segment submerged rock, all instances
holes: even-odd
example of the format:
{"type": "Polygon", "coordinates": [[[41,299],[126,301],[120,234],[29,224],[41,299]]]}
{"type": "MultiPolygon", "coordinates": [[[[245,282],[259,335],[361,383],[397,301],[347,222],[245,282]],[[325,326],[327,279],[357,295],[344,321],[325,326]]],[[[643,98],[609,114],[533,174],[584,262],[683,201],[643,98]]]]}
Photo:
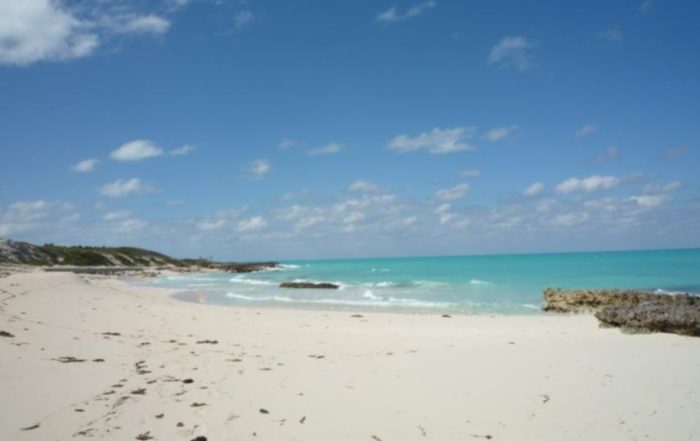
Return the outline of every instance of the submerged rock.
{"type": "Polygon", "coordinates": [[[643,291],[627,290],[608,290],[604,289],[586,290],[564,290],[548,288],[543,292],[544,302],[543,310],[550,312],[576,313],[585,312],[595,312],[603,308],[612,306],[635,305],[643,301],[651,300],[661,295],[643,291]]]}
{"type": "Polygon", "coordinates": [[[662,332],[693,336],[700,336],[700,297],[684,295],[656,295],[652,300],[646,300],[636,304],[606,307],[596,312],[595,316],[605,325],[619,327],[629,331],[642,332],[662,332]]]}
{"type": "Polygon", "coordinates": [[[311,282],[284,282],[279,285],[281,289],[282,288],[310,289],[338,289],[339,285],[323,282],[319,283],[311,282]]]}

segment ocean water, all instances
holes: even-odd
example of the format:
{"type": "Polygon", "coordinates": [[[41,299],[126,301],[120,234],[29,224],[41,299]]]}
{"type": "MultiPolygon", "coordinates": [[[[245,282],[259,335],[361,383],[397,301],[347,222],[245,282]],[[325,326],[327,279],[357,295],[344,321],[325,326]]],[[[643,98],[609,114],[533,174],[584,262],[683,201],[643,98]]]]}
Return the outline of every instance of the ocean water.
{"type": "Polygon", "coordinates": [[[157,278],[152,283],[162,286],[179,288],[190,295],[194,292],[205,293],[205,302],[226,305],[275,306],[322,309],[473,313],[490,314],[518,314],[537,313],[541,307],[543,289],[548,287],[575,288],[634,288],[667,293],[684,292],[700,294],[700,249],[677,250],[464,256],[296,261],[285,262],[281,269],[245,274],[215,273],[187,274],[157,278]],[[284,289],[277,286],[284,281],[334,282],[342,286],[337,290],[284,289]]]}

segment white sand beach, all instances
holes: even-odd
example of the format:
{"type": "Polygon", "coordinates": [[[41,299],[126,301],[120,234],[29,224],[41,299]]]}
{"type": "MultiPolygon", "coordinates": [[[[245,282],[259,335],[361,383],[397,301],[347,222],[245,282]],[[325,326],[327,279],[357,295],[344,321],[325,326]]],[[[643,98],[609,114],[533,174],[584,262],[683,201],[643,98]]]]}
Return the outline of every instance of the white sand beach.
{"type": "Polygon", "coordinates": [[[481,440],[700,440],[700,339],[666,334],[627,335],[616,329],[601,329],[593,316],[481,316],[335,312],[241,308],[194,304],[171,299],[169,290],[133,286],[114,278],[34,271],[14,274],[0,279],[0,329],[11,336],[0,337],[0,440],[66,440],[73,439],[138,440],[277,440],[481,440]]]}

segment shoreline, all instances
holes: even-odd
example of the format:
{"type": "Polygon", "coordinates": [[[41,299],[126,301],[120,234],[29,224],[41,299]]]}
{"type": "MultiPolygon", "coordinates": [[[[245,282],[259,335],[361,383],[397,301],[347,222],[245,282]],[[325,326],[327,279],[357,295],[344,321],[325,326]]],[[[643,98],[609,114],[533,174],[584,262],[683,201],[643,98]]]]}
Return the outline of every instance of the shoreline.
{"type": "Polygon", "coordinates": [[[539,439],[697,439],[700,427],[700,339],[669,334],[627,335],[616,329],[599,328],[594,316],[541,314],[504,316],[417,314],[381,312],[319,311],[193,304],[172,298],[173,289],[134,286],[112,277],[31,271],[0,278],[0,328],[14,337],[0,337],[0,395],[13,398],[0,403],[0,434],[3,439],[35,440],[56,439],[195,439],[326,440],[388,440],[539,439]]]}

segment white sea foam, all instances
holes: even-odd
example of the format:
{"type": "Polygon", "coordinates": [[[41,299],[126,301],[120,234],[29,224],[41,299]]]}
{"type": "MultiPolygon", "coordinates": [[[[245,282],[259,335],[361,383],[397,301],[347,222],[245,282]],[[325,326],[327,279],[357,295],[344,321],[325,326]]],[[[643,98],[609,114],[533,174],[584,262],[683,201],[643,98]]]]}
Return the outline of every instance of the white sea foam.
{"type": "Polygon", "coordinates": [[[294,299],[284,296],[252,296],[235,293],[231,292],[228,292],[224,295],[228,298],[246,301],[258,301],[262,302],[273,301],[289,303],[295,301],[294,299]]]}
{"type": "Polygon", "coordinates": [[[307,298],[298,298],[294,299],[286,296],[271,296],[267,295],[257,296],[253,296],[229,292],[224,295],[228,298],[248,302],[274,302],[316,305],[353,306],[364,307],[393,307],[422,308],[427,309],[448,308],[456,304],[445,302],[433,302],[414,299],[389,297],[387,298],[382,298],[375,295],[368,289],[363,296],[365,299],[339,298],[323,298],[319,299],[307,298]]]}
{"type": "Polygon", "coordinates": [[[363,293],[363,297],[368,299],[377,300],[382,298],[377,296],[372,292],[372,291],[368,289],[363,293]]]}
{"type": "Polygon", "coordinates": [[[265,280],[246,278],[242,276],[237,276],[228,280],[233,283],[238,283],[252,285],[262,285],[269,286],[278,285],[274,282],[265,280]]]}
{"type": "Polygon", "coordinates": [[[370,283],[366,285],[368,286],[378,288],[383,288],[396,287],[400,285],[395,282],[389,281],[383,281],[381,282],[370,283]]]}
{"type": "Polygon", "coordinates": [[[490,282],[477,279],[470,279],[469,284],[475,286],[491,286],[494,284],[490,282]]]}

